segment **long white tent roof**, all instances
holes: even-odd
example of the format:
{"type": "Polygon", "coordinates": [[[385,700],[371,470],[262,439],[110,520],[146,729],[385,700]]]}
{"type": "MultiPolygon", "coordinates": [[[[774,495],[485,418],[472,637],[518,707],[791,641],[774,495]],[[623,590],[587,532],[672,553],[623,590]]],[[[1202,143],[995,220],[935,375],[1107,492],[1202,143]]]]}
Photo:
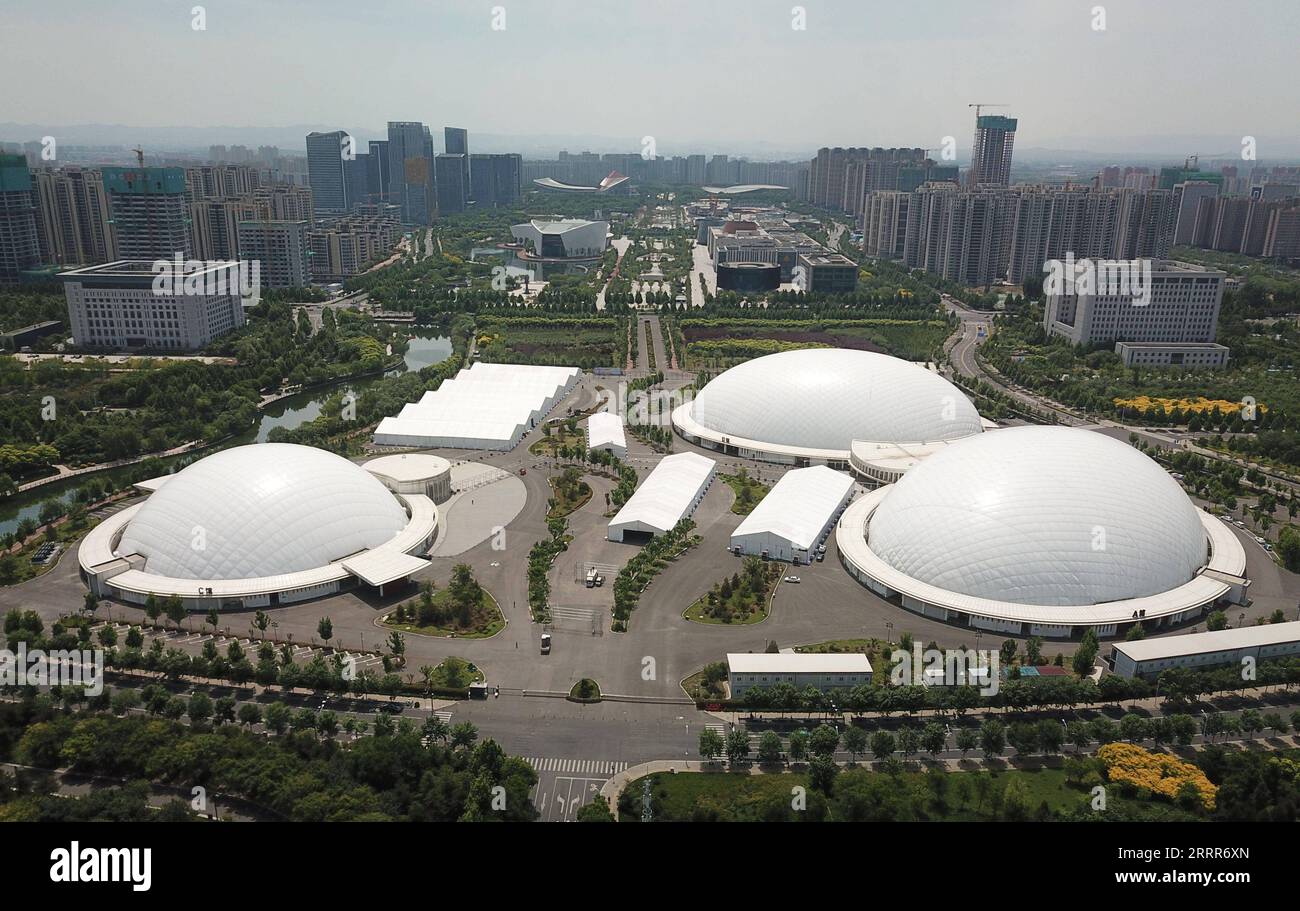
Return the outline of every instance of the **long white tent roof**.
{"type": "Polygon", "coordinates": [[[596,412],[589,417],[587,430],[588,434],[588,448],[593,449],[609,445],[626,448],[626,439],[623,422],[617,413],[609,412],[596,412]]]}
{"type": "Polygon", "coordinates": [[[447,446],[467,448],[503,448],[515,444],[532,422],[544,416],[572,387],[580,375],[579,368],[487,363],[479,362],[442,383],[438,389],[424,394],[418,402],[406,404],[398,415],[384,418],[376,429],[374,441],[381,445],[447,446]]]}
{"type": "Polygon", "coordinates": [[[847,475],[824,466],[813,466],[787,472],[733,532],[733,537],[770,532],[790,541],[796,548],[809,549],[821,534],[830,518],[852,488],[855,481],[847,475]]]}
{"type": "Polygon", "coordinates": [[[639,523],[665,532],[673,528],[685,515],[699,491],[708,481],[716,466],[716,461],[691,452],[685,452],[665,457],[624,505],[610,522],[611,526],[639,523]]]}

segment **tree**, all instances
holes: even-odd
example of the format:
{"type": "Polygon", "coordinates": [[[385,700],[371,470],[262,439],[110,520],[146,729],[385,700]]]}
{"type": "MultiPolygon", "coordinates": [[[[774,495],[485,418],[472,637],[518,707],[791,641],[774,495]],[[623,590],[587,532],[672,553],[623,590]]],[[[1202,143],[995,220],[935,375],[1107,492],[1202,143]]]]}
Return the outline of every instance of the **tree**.
{"type": "Polygon", "coordinates": [[[1123,739],[1135,743],[1144,739],[1148,736],[1148,723],[1146,718],[1129,712],[1120,719],[1119,730],[1123,739]]]}
{"type": "Polygon", "coordinates": [[[838,768],[830,757],[817,756],[810,762],[809,771],[809,782],[812,789],[829,796],[832,792],[835,779],[838,772],[838,768]]]}
{"type": "Polygon", "coordinates": [[[839,745],[840,738],[838,733],[831,725],[821,724],[812,733],[809,740],[810,751],[816,757],[822,757],[831,758],[839,745]]]}
{"type": "Polygon", "coordinates": [[[1006,743],[1006,733],[1005,726],[999,721],[995,719],[987,719],[980,726],[980,747],[985,756],[990,759],[1000,755],[1006,743]]]}
{"type": "Polygon", "coordinates": [[[466,721],[453,725],[450,732],[450,741],[453,748],[458,747],[470,747],[478,737],[478,731],[476,726],[470,722],[466,721]]]}
{"type": "Polygon", "coordinates": [[[726,750],[729,762],[734,766],[739,762],[748,758],[750,752],[748,732],[740,727],[734,727],[729,733],[726,740],[726,750]]]}
{"type": "Polygon", "coordinates": [[[1216,631],[1225,629],[1227,625],[1227,618],[1224,612],[1220,610],[1216,610],[1209,614],[1206,619],[1206,627],[1208,631],[1216,631]]]}
{"type": "Polygon", "coordinates": [[[329,640],[333,637],[333,631],[332,620],[327,616],[321,618],[318,624],[317,630],[322,642],[328,644],[329,640]]]}
{"type": "Polygon", "coordinates": [[[947,732],[943,724],[936,722],[931,722],[926,724],[922,730],[920,738],[922,748],[933,757],[937,757],[940,752],[945,748],[947,740],[947,732]]]}
{"type": "Polygon", "coordinates": [[[575,817],[577,822],[614,822],[615,820],[607,799],[598,793],[592,800],[579,809],[575,817]]]}
{"type": "Polygon", "coordinates": [[[178,595],[171,595],[166,600],[164,609],[168,619],[179,629],[181,622],[186,617],[187,612],[182,601],[178,595]]]}
{"type": "MultiPolygon", "coordinates": [[[[807,758],[809,749],[809,733],[803,729],[797,729],[790,734],[788,750],[790,762],[801,762],[807,758]]],[[[1300,728],[1300,721],[1296,724],[1300,728]]]]}
{"type": "Polygon", "coordinates": [[[699,735],[698,752],[705,761],[713,762],[725,750],[725,744],[722,735],[712,728],[704,728],[699,735]]]}
{"type": "Polygon", "coordinates": [[[845,731],[842,738],[843,746],[849,753],[852,761],[856,762],[858,756],[866,751],[868,743],[868,735],[864,729],[855,725],[850,725],[845,731]]]}
{"type": "Polygon", "coordinates": [[[773,731],[764,731],[760,738],[757,753],[757,757],[760,763],[773,764],[780,762],[782,754],[782,742],[780,736],[773,731]]]}
{"type": "Polygon", "coordinates": [[[881,730],[873,734],[870,739],[870,750],[878,761],[883,761],[892,756],[896,749],[896,742],[894,736],[887,731],[881,730]]]}
{"type": "Polygon", "coordinates": [[[240,723],[250,728],[261,721],[262,715],[260,708],[254,703],[246,702],[240,705],[237,716],[240,723]]]}
{"type": "Polygon", "coordinates": [[[964,759],[967,753],[977,747],[979,740],[977,733],[974,729],[964,727],[958,729],[955,736],[955,744],[958,750],[960,750],[964,759]]]}
{"type": "Polygon", "coordinates": [[[292,711],[283,703],[277,701],[270,704],[266,707],[264,720],[267,728],[277,735],[283,734],[288,727],[292,711]]]}
{"type": "Polygon", "coordinates": [[[1099,649],[1099,641],[1094,629],[1090,626],[1085,632],[1077,649],[1072,659],[1072,668],[1077,675],[1085,676],[1091,672],[1099,649]]]}
{"type": "Polygon", "coordinates": [[[1066,730],[1066,738],[1075,748],[1077,753],[1092,743],[1092,737],[1086,722],[1076,719],[1068,723],[1066,730]]]}
{"type": "Polygon", "coordinates": [[[1054,755],[1059,753],[1064,742],[1066,733],[1065,727],[1056,720],[1044,719],[1037,723],[1037,731],[1039,747],[1042,752],[1049,755],[1054,755]]]}
{"type": "Polygon", "coordinates": [[[187,706],[187,713],[192,722],[198,724],[204,722],[212,716],[214,709],[213,701],[207,694],[199,692],[191,696],[187,706]]]}
{"type": "Polygon", "coordinates": [[[254,627],[258,629],[264,640],[266,631],[270,624],[270,618],[265,612],[258,610],[255,614],[253,623],[254,627]]]}

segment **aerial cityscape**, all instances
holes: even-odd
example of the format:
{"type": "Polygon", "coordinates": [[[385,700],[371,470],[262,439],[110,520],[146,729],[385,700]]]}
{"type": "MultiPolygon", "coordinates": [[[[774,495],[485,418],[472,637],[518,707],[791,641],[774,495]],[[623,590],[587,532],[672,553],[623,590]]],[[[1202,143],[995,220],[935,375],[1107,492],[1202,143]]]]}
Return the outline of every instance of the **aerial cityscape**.
{"type": "MultiPolygon", "coordinates": [[[[14,71],[44,72],[0,109],[0,822],[456,822],[1297,822],[1300,817],[1300,145],[1292,5],[1008,3],[1006,10],[943,2],[887,11],[865,4],[726,4],[380,4],[366,17],[344,4],[144,3],[113,11],[18,0],[8,18],[14,71]]],[[[1221,859],[1204,876],[1246,877],[1221,859]]]]}

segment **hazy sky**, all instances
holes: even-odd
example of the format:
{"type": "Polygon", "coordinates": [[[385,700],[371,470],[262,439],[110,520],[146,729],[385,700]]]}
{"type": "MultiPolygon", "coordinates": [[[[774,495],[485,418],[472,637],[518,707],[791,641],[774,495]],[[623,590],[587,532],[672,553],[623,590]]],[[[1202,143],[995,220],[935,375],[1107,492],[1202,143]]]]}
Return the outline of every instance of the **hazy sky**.
{"type": "Polygon", "coordinates": [[[631,152],[645,135],[655,136],[661,152],[720,150],[765,142],[784,148],[825,145],[938,145],[944,135],[954,135],[965,151],[973,128],[968,102],[1004,102],[1021,123],[1016,146],[1101,147],[1142,136],[1258,136],[1264,158],[1267,139],[1300,136],[1300,90],[1294,61],[1300,29],[1299,0],[910,0],[805,0],[806,30],[793,30],[790,0],[206,0],[206,31],[191,29],[191,0],[5,0],[1,44],[8,84],[0,102],[0,122],[206,126],[330,125],[357,131],[381,130],[386,120],[409,119],[497,134],[585,134],[626,138],[631,152]],[[1105,7],[1105,31],[1092,29],[1097,5],[1105,7]],[[494,7],[505,10],[505,30],[493,30],[494,7]]]}

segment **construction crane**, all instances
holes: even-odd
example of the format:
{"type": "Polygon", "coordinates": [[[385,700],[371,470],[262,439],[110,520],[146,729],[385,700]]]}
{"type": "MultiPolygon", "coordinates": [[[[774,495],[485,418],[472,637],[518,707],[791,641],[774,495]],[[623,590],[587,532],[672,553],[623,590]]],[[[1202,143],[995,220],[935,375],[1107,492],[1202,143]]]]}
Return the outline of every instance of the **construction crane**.
{"type": "Polygon", "coordinates": [[[138,147],[130,150],[132,152],[136,154],[138,166],[142,169],[144,168],[144,150],[138,147]]]}
{"type": "Polygon", "coordinates": [[[968,108],[975,108],[977,119],[980,115],[981,109],[984,107],[1005,107],[1009,106],[1008,104],[996,103],[973,103],[968,104],[968,108]]]}

